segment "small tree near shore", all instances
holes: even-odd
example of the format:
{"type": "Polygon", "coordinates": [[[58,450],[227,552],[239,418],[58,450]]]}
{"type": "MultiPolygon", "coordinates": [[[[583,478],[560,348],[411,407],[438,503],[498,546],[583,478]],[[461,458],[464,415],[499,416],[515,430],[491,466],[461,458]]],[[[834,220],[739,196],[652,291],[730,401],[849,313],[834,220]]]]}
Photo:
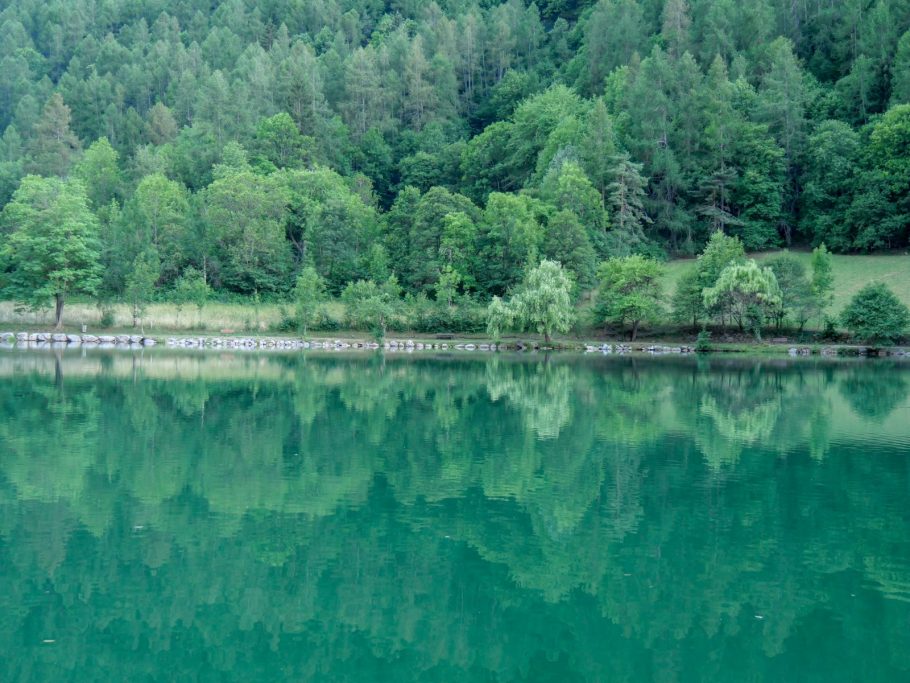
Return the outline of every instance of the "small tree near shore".
{"type": "Polygon", "coordinates": [[[532,330],[544,335],[545,342],[550,344],[554,332],[566,333],[570,328],[574,317],[571,295],[573,282],[559,262],[545,260],[529,271],[519,289],[507,303],[496,297],[492,300],[487,313],[487,328],[492,337],[498,338],[504,329],[532,330]]]}
{"type": "Polygon", "coordinates": [[[43,307],[52,299],[55,304],[55,329],[62,328],[65,298],[76,293],[94,295],[101,281],[97,220],[89,208],[85,190],[79,181],[26,176],[3,211],[2,222],[6,235],[0,243],[0,289],[23,307],[35,310],[43,307]]]}
{"type": "Polygon", "coordinates": [[[371,280],[360,280],[349,284],[343,291],[341,295],[341,301],[345,304],[347,320],[352,327],[371,331],[377,340],[382,340],[385,336],[390,319],[395,313],[399,302],[401,289],[396,278],[393,274],[385,283],[378,285],[371,280]]]}
{"type": "Polygon", "coordinates": [[[761,341],[761,328],[771,311],[780,306],[781,298],[780,289],[774,274],[769,268],[762,268],[753,259],[742,263],[733,263],[724,269],[714,286],[704,291],[705,304],[708,308],[722,306],[728,310],[742,332],[747,328],[753,332],[757,341],[761,341]]]}
{"type": "Polygon", "coordinates": [[[301,272],[297,279],[294,290],[293,295],[297,323],[303,335],[306,336],[308,328],[317,322],[325,296],[325,283],[323,279],[312,266],[307,266],[301,272]]]}
{"type": "Polygon", "coordinates": [[[605,322],[631,326],[630,338],[635,341],[640,323],[655,320],[661,311],[662,290],[661,281],[663,270],[658,261],[639,255],[632,255],[626,257],[612,258],[602,264],[598,271],[599,287],[596,309],[597,317],[605,322]]]}
{"type": "Polygon", "coordinates": [[[204,274],[200,271],[192,267],[187,267],[176,281],[174,287],[174,298],[179,312],[181,306],[187,304],[195,305],[200,318],[203,310],[213,291],[206,281],[204,274]]]}
{"type": "Polygon", "coordinates": [[[145,250],[137,256],[133,263],[129,274],[126,280],[126,289],[125,294],[131,309],[133,321],[133,327],[139,327],[144,334],[144,315],[155,294],[156,284],[160,276],[160,261],[155,250],[151,248],[145,250]]]}
{"type": "Polygon", "coordinates": [[[700,320],[706,317],[703,294],[699,273],[696,268],[691,268],[679,278],[672,300],[672,316],[674,321],[680,323],[691,323],[691,328],[696,329],[700,320]]]}
{"type": "Polygon", "coordinates": [[[834,282],[832,258],[824,243],[813,249],[811,260],[811,290],[815,308],[819,317],[823,317],[826,310],[831,304],[833,299],[834,282]]]}
{"type": "Polygon", "coordinates": [[[513,322],[514,314],[510,306],[497,296],[493,296],[491,301],[487,309],[487,333],[495,342],[499,342],[503,331],[511,328],[513,322]]]}
{"type": "Polygon", "coordinates": [[[901,302],[884,283],[868,284],[854,296],[841,315],[841,323],[858,339],[871,345],[891,345],[900,340],[904,332],[910,325],[910,312],[905,304],[901,302]]]}

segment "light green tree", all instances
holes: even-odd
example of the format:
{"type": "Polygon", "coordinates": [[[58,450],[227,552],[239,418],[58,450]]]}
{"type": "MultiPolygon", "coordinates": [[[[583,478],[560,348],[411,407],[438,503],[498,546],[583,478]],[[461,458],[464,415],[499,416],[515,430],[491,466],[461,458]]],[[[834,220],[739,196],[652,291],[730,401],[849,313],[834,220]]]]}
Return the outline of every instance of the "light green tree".
{"type": "Polygon", "coordinates": [[[773,272],[768,268],[762,268],[752,259],[742,263],[733,263],[723,270],[715,285],[704,291],[705,306],[712,307],[722,304],[728,310],[742,331],[748,326],[757,340],[761,340],[761,327],[773,309],[781,305],[781,292],[773,272]]]}
{"type": "Polygon", "coordinates": [[[92,143],[75,166],[73,174],[85,184],[91,207],[97,212],[111,203],[113,199],[120,199],[123,181],[118,164],[119,155],[105,136],[92,143]]]}
{"type": "Polygon", "coordinates": [[[511,307],[498,296],[493,296],[487,310],[487,333],[493,340],[498,342],[501,338],[502,332],[511,328],[514,318],[514,313],[511,307]]]}
{"type": "MultiPolygon", "coordinates": [[[[721,230],[716,230],[711,236],[703,252],[697,259],[696,268],[698,276],[698,284],[703,294],[705,290],[714,286],[724,269],[731,264],[744,262],[745,258],[745,251],[742,243],[739,238],[726,235],[721,230]]],[[[719,318],[725,326],[729,312],[726,307],[727,299],[721,297],[716,304],[706,308],[706,314],[713,318],[719,318]]]]}
{"type": "Polygon", "coordinates": [[[141,252],[134,261],[126,279],[125,295],[131,309],[133,321],[133,327],[140,327],[144,334],[144,315],[149,304],[155,296],[156,284],[161,274],[161,267],[160,260],[156,251],[152,246],[141,252]]]}
{"type": "Polygon", "coordinates": [[[318,321],[325,295],[325,282],[313,266],[307,266],[298,275],[293,293],[293,298],[295,305],[295,315],[297,323],[304,337],[309,327],[318,321]]]}
{"type": "Polygon", "coordinates": [[[460,273],[448,264],[443,267],[436,284],[436,299],[440,304],[444,304],[449,307],[453,306],[458,293],[458,288],[462,281],[460,273]]]}
{"type": "Polygon", "coordinates": [[[62,328],[65,298],[76,293],[94,295],[101,280],[101,269],[99,264],[98,223],[89,208],[84,188],[79,181],[26,176],[3,211],[2,222],[6,235],[0,244],[0,286],[6,295],[25,307],[35,309],[43,307],[53,298],[55,305],[55,328],[62,328]]]}
{"type": "Polygon", "coordinates": [[[573,286],[572,280],[560,264],[553,261],[545,260],[529,271],[517,293],[513,296],[509,304],[514,314],[514,321],[523,329],[532,329],[544,336],[546,342],[550,343],[553,332],[565,333],[569,330],[574,318],[571,294],[573,286]]]}
{"type": "Polygon", "coordinates": [[[185,269],[174,285],[174,298],[178,308],[185,304],[195,305],[200,318],[206,304],[212,295],[212,290],[206,280],[204,273],[191,266],[185,269]]]}
{"type": "Polygon", "coordinates": [[[599,287],[595,311],[599,320],[624,326],[630,325],[631,340],[635,341],[640,323],[656,320],[660,313],[663,294],[661,282],[663,271],[661,264],[654,260],[640,255],[633,255],[624,257],[614,257],[601,264],[598,273],[599,287]]]}
{"type": "Polygon", "coordinates": [[[185,187],[159,173],[143,177],[126,202],[119,220],[113,226],[110,244],[105,245],[110,254],[110,262],[105,265],[112,271],[106,276],[118,289],[125,285],[129,267],[136,255],[148,246],[154,246],[161,260],[161,279],[163,283],[172,283],[177,277],[183,264],[187,260],[188,252],[200,252],[200,262],[205,258],[205,241],[192,238],[190,229],[191,221],[190,196],[185,187]]]}
{"type": "Polygon", "coordinates": [[[366,329],[371,331],[378,340],[384,338],[387,330],[390,318],[394,315],[400,296],[400,287],[396,278],[393,274],[384,284],[378,285],[370,280],[361,280],[349,284],[341,294],[341,301],[345,304],[348,323],[356,329],[366,329]]]}

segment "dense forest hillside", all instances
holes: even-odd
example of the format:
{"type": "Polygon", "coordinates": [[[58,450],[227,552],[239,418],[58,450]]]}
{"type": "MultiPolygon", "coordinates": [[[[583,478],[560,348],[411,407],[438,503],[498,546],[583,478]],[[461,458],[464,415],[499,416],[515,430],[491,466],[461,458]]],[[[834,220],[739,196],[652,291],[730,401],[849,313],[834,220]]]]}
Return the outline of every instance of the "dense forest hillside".
{"type": "Polygon", "coordinates": [[[7,234],[34,212],[55,214],[101,238],[97,292],[115,299],[146,281],[163,293],[199,277],[220,292],[269,297],[288,293],[304,266],[312,266],[333,294],[359,279],[384,282],[392,273],[407,293],[501,295],[519,282],[527,264],[545,258],[562,262],[582,285],[592,285],[598,261],[635,252],[658,257],[699,252],[716,229],[740,238],[746,249],[821,244],[841,253],[906,247],[910,218],[910,4],[905,0],[653,0],[433,1],[413,0],[9,0],[0,4],[0,198],[7,234]]]}

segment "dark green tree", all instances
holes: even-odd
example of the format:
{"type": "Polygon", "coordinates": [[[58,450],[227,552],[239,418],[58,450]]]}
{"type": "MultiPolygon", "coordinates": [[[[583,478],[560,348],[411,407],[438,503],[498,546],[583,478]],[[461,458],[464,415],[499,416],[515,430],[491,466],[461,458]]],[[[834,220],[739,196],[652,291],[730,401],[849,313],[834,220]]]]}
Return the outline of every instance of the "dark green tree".
{"type": "Polygon", "coordinates": [[[47,102],[40,118],[34,125],[31,141],[28,146],[28,156],[25,166],[26,172],[44,176],[58,176],[65,177],[81,151],[81,143],[70,127],[71,111],[59,93],[55,93],[47,102]]]}
{"type": "Polygon", "coordinates": [[[841,322],[857,340],[873,345],[890,345],[899,341],[910,324],[910,310],[893,293],[884,283],[868,284],[855,295],[841,314],[841,322]]]}

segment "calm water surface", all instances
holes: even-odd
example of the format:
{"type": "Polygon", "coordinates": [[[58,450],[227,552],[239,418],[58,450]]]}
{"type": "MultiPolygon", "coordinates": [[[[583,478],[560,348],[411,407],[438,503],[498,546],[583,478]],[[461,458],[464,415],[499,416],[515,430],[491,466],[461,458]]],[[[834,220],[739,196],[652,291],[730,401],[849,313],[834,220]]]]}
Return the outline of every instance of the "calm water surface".
{"type": "Polygon", "coordinates": [[[910,363],[616,358],[421,358],[352,356],[0,351],[0,681],[555,681],[910,681],[910,363]]]}

